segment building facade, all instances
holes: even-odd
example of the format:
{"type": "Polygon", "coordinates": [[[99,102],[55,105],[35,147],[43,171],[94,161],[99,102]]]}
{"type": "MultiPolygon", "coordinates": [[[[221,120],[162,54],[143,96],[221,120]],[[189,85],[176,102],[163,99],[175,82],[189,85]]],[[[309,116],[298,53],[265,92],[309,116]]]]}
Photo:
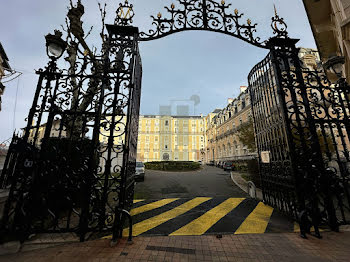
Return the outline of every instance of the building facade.
{"type": "Polygon", "coordinates": [[[206,140],[207,144],[206,153],[206,162],[214,161],[214,163],[221,161],[223,161],[250,159],[256,157],[256,153],[249,151],[248,147],[241,142],[238,136],[238,130],[242,124],[251,121],[251,109],[249,93],[246,86],[241,86],[240,95],[234,99],[229,99],[228,104],[223,110],[216,110],[207,116],[206,122],[207,120],[206,140]]]}
{"type": "Polygon", "coordinates": [[[138,161],[146,162],[155,161],[205,161],[205,118],[201,116],[171,116],[149,115],[142,115],[139,120],[139,130],[137,156],[138,161]]]}
{"type": "MultiPolygon", "coordinates": [[[[303,0],[310,23],[318,49],[319,50],[322,62],[325,62],[331,55],[345,56],[345,63],[343,73],[343,75],[349,82],[350,78],[350,0],[303,0]]],[[[333,76],[328,71],[328,77],[332,80],[336,78],[333,76]]]]}

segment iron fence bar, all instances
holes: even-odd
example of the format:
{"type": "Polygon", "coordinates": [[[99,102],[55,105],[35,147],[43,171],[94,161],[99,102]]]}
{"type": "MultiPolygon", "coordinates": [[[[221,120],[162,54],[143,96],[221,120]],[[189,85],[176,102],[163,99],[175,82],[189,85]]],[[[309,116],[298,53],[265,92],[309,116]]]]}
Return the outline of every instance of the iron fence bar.
{"type": "Polygon", "coordinates": [[[32,122],[36,111],[36,107],[38,102],[38,100],[42,86],[42,84],[45,74],[44,72],[39,71],[39,78],[36,90],[33,101],[31,109],[30,109],[27,121],[27,126],[25,129],[23,140],[26,141],[27,141],[32,127],[32,122]]]}
{"type": "Polygon", "coordinates": [[[13,160],[15,152],[15,140],[16,142],[18,141],[18,137],[14,133],[12,137],[11,143],[9,146],[6,157],[3,167],[3,169],[0,175],[0,189],[5,189],[9,184],[9,178],[13,177],[11,176],[13,175],[8,174],[8,170],[11,170],[11,168],[8,168],[8,166],[13,160]]]}
{"type": "MultiPolygon", "coordinates": [[[[112,115],[113,115],[111,120],[112,122],[110,129],[110,134],[108,142],[108,154],[103,176],[104,176],[104,180],[103,189],[100,206],[101,210],[100,211],[99,223],[99,227],[101,231],[105,225],[105,219],[106,205],[108,202],[108,181],[111,174],[110,170],[111,168],[111,151],[113,146],[114,138],[113,134],[115,129],[116,101],[118,97],[119,89],[119,73],[117,73],[117,82],[114,88],[114,95],[112,105],[113,111],[112,115]]],[[[111,66],[109,56],[110,56],[111,40],[111,36],[109,36],[107,40],[107,50],[105,55],[104,68],[104,76],[107,76],[111,66]]],[[[103,103],[102,99],[105,99],[105,95],[104,92],[101,95],[101,99],[100,103],[103,103]]],[[[104,90],[107,88],[107,84],[108,83],[104,82],[102,88],[104,90]]],[[[99,125],[100,127],[100,122],[99,125]]]]}

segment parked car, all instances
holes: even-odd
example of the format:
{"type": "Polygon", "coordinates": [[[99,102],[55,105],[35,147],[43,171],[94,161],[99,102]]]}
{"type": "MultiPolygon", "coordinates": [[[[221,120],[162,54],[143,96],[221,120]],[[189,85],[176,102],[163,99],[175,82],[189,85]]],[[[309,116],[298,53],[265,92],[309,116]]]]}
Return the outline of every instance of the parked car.
{"type": "Polygon", "coordinates": [[[144,181],[145,175],[145,166],[143,162],[136,162],[136,166],[135,179],[136,180],[144,181]]]}
{"type": "Polygon", "coordinates": [[[224,162],[223,169],[226,171],[230,171],[234,170],[234,166],[235,167],[233,162],[231,162],[227,161],[229,162],[224,162]]]}
{"type": "Polygon", "coordinates": [[[217,167],[222,168],[223,168],[224,161],[223,163],[223,161],[219,161],[217,165],[217,167]]]}
{"type": "Polygon", "coordinates": [[[215,164],[213,160],[212,161],[208,161],[210,162],[206,164],[209,166],[214,166],[215,164]]]}

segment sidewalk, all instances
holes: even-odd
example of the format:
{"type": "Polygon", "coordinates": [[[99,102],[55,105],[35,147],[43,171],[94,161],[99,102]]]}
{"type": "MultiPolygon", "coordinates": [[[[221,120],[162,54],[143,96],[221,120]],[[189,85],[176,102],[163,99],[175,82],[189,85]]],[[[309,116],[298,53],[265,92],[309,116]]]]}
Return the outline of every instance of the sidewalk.
{"type": "MultiPolygon", "coordinates": [[[[242,177],[240,172],[232,171],[230,172],[231,178],[231,179],[239,188],[245,192],[250,195],[250,193],[248,189],[248,182],[244,179],[242,177]]],[[[262,190],[258,188],[256,188],[256,199],[263,200],[263,197],[262,190]]]]}
{"type": "Polygon", "coordinates": [[[323,232],[323,239],[318,239],[311,236],[307,239],[301,239],[297,233],[263,234],[239,235],[223,235],[222,238],[212,235],[198,236],[134,237],[132,245],[127,244],[126,239],[121,240],[118,245],[110,248],[110,240],[103,239],[81,243],[74,243],[43,249],[23,252],[11,255],[0,256],[0,261],[51,261],[97,261],[101,262],[108,261],[221,261],[314,261],[350,261],[350,231],[341,233],[329,232],[323,232]]]}

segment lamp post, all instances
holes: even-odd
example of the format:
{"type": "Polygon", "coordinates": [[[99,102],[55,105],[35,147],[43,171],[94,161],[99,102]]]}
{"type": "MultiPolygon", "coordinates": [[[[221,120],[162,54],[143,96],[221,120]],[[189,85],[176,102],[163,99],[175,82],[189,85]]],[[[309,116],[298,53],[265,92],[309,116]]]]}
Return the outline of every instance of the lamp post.
{"type": "Polygon", "coordinates": [[[348,83],[344,77],[343,76],[343,66],[345,62],[345,57],[343,56],[339,56],[333,55],[329,57],[329,58],[323,65],[323,66],[327,71],[331,72],[337,76],[337,80],[336,80],[335,84],[338,85],[341,90],[346,94],[348,100],[349,98],[350,100],[350,92],[349,94],[350,87],[348,83]]]}
{"type": "MultiPolygon", "coordinates": [[[[40,71],[36,72],[40,75],[39,79],[39,83],[36,90],[33,101],[32,107],[29,112],[28,121],[25,133],[23,139],[25,141],[29,140],[28,139],[31,128],[31,124],[33,120],[34,116],[36,112],[36,108],[41,90],[42,88],[41,84],[44,78],[48,79],[46,85],[49,85],[51,80],[52,80],[56,71],[57,67],[56,61],[61,57],[66,49],[67,44],[62,38],[62,34],[59,30],[55,30],[53,35],[49,34],[45,36],[46,42],[46,52],[48,56],[51,60],[50,60],[45,72],[40,71]]],[[[47,98],[45,93],[43,103],[45,103],[47,98]]]]}
{"type": "Polygon", "coordinates": [[[325,69],[333,73],[337,76],[338,80],[336,81],[339,81],[342,77],[343,66],[345,62],[345,57],[343,56],[338,56],[332,55],[334,56],[330,56],[326,62],[323,65],[325,69]]]}
{"type": "Polygon", "coordinates": [[[46,42],[46,51],[49,58],[55,61],[61,57],[66,49],[67,45],[67,44],[62,38],[62,32],[58,31],[60,30],[55,30],[53,35],[51,34],[49,34],[45,36],[46,42]]]}

